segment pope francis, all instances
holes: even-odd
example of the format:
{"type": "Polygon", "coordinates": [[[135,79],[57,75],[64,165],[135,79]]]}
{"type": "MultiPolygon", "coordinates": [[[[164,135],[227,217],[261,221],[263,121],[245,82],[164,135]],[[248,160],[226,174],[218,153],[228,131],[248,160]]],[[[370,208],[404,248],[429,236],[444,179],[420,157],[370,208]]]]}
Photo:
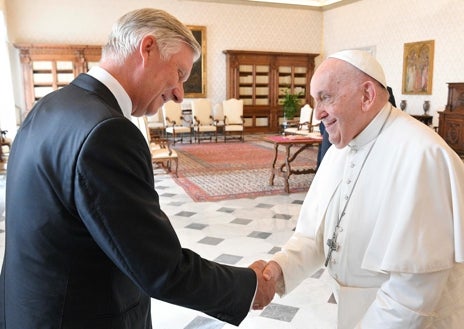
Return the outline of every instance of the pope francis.
{"type": "Polygon", "coordinates": [[[325,155],[303,204],[295,233],[281,250],[268,264],[264,272],[265,277],[277,279],[277,290],[280,295],[285,295],[324,264],[333,279],[334,294],[338,305],[338,329],[364,328],[415,329],[456,329],[464,327],[464,162],[433,130],[390,104],[383,69],[374,57],[364,51],[348,50],[331,55],[317,69],[311,82],[311,94],[316,102],[316,115],[325,125],[333,145],[325,155]]]}

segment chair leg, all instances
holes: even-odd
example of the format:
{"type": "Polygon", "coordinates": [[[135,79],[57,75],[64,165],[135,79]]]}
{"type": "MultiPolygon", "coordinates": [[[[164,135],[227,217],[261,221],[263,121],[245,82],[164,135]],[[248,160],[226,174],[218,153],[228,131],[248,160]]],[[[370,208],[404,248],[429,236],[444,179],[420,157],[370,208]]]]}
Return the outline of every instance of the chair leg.
{"type": "Polygon", "coordinates": [[[177,178],[178,176],[178,158],[174,158],[175,166],[175,174],[177,178]]]}

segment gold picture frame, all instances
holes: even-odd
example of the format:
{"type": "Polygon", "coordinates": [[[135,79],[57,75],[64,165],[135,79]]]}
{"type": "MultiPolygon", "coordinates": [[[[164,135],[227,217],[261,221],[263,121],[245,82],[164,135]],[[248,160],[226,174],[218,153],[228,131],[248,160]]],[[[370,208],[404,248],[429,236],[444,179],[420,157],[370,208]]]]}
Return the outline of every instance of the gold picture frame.
{"type": "Polygon", "coordinates": [[[192,32],[195,38],[199,43],[201,45],[202,53],[200,57],[193,65],[191,73],[189,78],[184,84],[184,96],[187,98],[205,98],[207,93],[206,92],[206,26],[200,26],[188,25],[188,27],[192,32]]]}
{"type": "Polygon", "coordinates": [[[428,95],[432,94],[433,65],[434,55],[434,40],[428,40],[419,42],[407,43],[404,44],[403,65],[402,93],[405,94],[428,95]]]}

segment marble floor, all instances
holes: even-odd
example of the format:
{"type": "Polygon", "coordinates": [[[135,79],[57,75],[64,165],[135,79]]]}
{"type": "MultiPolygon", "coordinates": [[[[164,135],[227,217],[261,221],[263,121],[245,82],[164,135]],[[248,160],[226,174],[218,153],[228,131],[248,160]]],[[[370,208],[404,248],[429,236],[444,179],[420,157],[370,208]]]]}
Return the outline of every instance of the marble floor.
{"type": "MultiPolygon", "coordinates": [[[[241,266],[247,266],[257,259],[268,259],[285,243],[292,233],[305,193],[273,195],[259,198],[195,203],[167,174],[156,174],[155,179],[156,190],[159,194],[163,210],[167,213],[184,247],[192,249],[208,259],[227,264],[241,266]]],[[[262,311],[251,311],[239,327],[243,329],[335,329],[336,309],[328,283],[327,274],[322,270],[306,280],[290,294],[282,298],[276,295],[272,303],[262,311]]],[[[207,316],[202,313],[162,302],[153,299],[152,308],[154,328],[169,329],[227,329],[236,327],[207,316]]],[[[3,260],[4,236],[4,220],[3,215],[0,219],[0,256],[3,260]]],[[[5,175],[0,175],[1,195],[0,200],[1,213],[4,214],[4,195],[5,175]]]]}
{"type": "MultiPolygon", "coordinates": [[[[247,266],[258,259],[268,260],[288,239],[292,234],[305,193],[285,194],[248,199],[227,200],[218,202],[193,202],[187,194],[167,175],[155,175],[155,184],[161,200],[163,210],[167,213],[184,247],[192,249],[208,259],[232,265],[247,266]]],[[[322,270],[312,277],[307,279],[294,291],[282,298],[276,295],[272,303],[262,311],[252,311],[239,327],[245,329],[327,329],[336,328],[336,307],[331,296],[327,274],[322,270]]],[[[224,329],[236,327],[211,318],[199,312],[153,300],[152,312],[154,328],[184,329],[224,329]]]]}

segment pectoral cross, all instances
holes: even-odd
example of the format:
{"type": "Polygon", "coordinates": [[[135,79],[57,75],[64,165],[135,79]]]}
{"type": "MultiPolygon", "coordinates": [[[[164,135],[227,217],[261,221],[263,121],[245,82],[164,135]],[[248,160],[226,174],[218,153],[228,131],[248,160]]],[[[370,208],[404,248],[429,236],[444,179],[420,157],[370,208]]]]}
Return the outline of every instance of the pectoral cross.
{"type": "Polygon", "coordinates": [[[338,225],[334,230],[332,238],[327,240],[327,245],[329,248],[327,257],[325,263],[325,267],[327,267],[327,266],[330,261],[332,254],[333,251],[337,251],[339,246],[337,242],[338,230],[338,225]]]}

